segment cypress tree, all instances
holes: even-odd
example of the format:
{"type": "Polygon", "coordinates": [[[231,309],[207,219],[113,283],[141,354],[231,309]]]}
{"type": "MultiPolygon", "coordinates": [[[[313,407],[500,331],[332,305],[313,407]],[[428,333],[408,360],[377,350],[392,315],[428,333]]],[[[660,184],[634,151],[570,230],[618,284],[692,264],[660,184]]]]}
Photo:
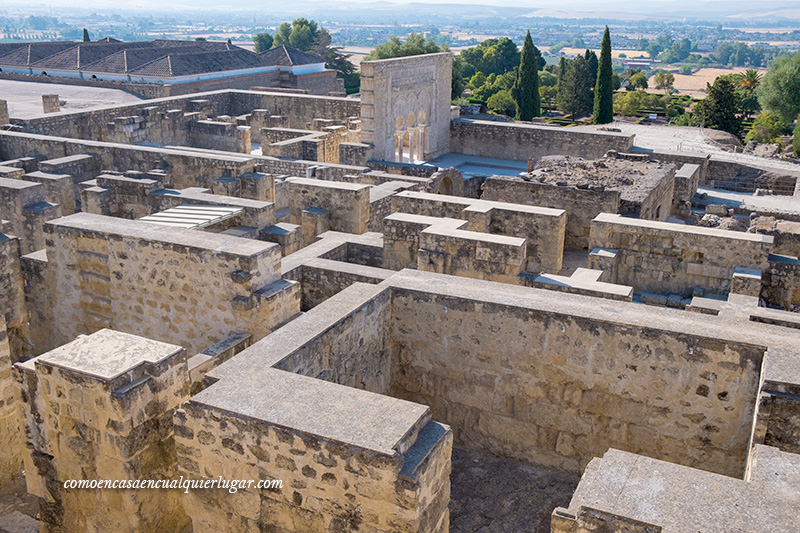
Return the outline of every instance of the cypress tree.
{"type": "Polygon", "coordinates": [[[594,96],[593,122],[596,124],[604,124],[613,122],[613,91],[611,49],[610,33],[608,27],[606,26],[602,42],[599,64],[594,96]]]}
{"type": "Polygon", "coordinates": [[[90,38],[88,30],[85,28],[83,28],[83,42],[90,42],[90,38]]]}
{"type": "Polygon", "coordinates": [[[517,120],[529,121],[534,117],[538,117],[541,113],[538,74],[539,59],[536,47],[533,45],[529,30],[524,41],[519,67],[514,85],[512,89],[512,94],[517,104],[517,120]]]}
{"type": "Polygon", "coordinates": [[[793,153],[796,157],[800,157],[800,116],[798,116],[797,123],[794,129],[793,138],[793,153]]]}

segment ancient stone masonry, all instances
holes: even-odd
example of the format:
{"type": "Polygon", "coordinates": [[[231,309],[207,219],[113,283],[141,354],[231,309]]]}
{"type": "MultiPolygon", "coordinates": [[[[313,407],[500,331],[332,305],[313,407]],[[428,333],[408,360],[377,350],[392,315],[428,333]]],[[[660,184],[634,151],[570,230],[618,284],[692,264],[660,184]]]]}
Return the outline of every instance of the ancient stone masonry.
{"type": "Polygon", "coordinates": [[[797,490],[800,484],[797,474],[799,468],[797,455],[783,452],[764,446],[755,446],[749,474],[746,480],[736,479],[705,472],[698,472],[678,465],[611,449],[600,459],[596,459],[589,464],[568,508],[557,508],[553,514],[551,532],[556,533],[577,533],[587,531],[744,531],[763,532],[796,529],[797,490]]]}
{"type": "Polygon", "coordinates": [[[38,354],[77,336],[107,327],[183,345],[190,353],[196,353],[222,340],[236,330],[247,330],[258,340],[299,312],[299,285],[281,279],[279,272],[280,251],[277,245],[250,240],[232,240],[224,236],[88,214],[76,214],[53,222],[45,227],[48,237],[46,287],[37,288],[51,295],[55,323],[37,325],[51,331],[49,346],[37,347],[38,354]]]}
{"type": "Polygon", "coordinates": [[[0,484],[8,483],[15,476],[19,474],[21,465],[23,445],[19,429],[19,412],[20,406],[18,401],[16,388],[11,375],[12,367],[12,359],[8,339],[5,317],[0,316],[0,438],[3,442],[3,446],[0,452],[0,484]]]}
{"type": "Polygon", "coordinates": [[[28,253],[44,247],[44,235],[42,231],[42,225],[47,221],[61,216],[61,210],[59,204],[51,204],[45,200],[45,189],[41,184],[24,180],[0,178],[0,218],[8,221],[4,225],[3,230],[13,235],[17,235],[23,238],[20,242],[23,253],[28,253]]]}
{"type": "Polygon", "coordinates": [[[149,532],[178,531],[190,522],[180,504],[180,490],[95,489],[68,487],[63,484],[68,480],[128,480],[167,479],[175,477],[176,467],[172,420],[173,412],[189,394],[189,379],[186,353],[181,347],[104,329],[83,337],[15,367],[23,398],[28,452],[25,458],[28,491],[40,497],[40,513],[43,531],[120,530],[149,532]]]}
{"type": "Polygon", "coordinates": [[[610,151],[603,160],[585,161],[578,158],[555,156],[544,157],[538,161],[535,169],[523,178],[514,178],[495,176],[488,178],[481,187],[483,199],[552,207],[567,210],[567,222],[565,246],[567,250],[585,249],[588,245],[590,221],[600,213],[619,213],[647,220],[657,220],[666,221],[672,210],[675,167],[647,160],[636,154],[621,154],[610,151]]]}
{"type": "Polygon", "coordinates": [[[0,314],[4,319],[2,329],[7,332],[7,343],[9,347],[12,359],[15,362],[28,352],[30,334],[28,324],[28,309],[26,305],[24,292],[20,258],[20,238],[0,233],[0,314]]]}
{"type": "Polygon", "coordinates": [[[362,142],[373,146],[373,158],[388,161],[409,161],[431,159],[450,150],[450,89],[452,54],[442,53],[388,60],[366,61],[361,64],[361,96],[362,142]]]}
{"type": "MultiPolygon", "coordinates": [[[[363,62],[361,99],[300,94],[321,88],[325,77],[279,75],[264,81],[293,87],[213,91],[69,113],[55,112],[6,125],[0,100],[0,383],[0,484],[24,482],[38,500],[41,531],[124,531],[427,532],[541,529],[543,516],[554,533],[601,531],[787,531],[795,529],[800,490],[800,333],[800,213],[786,196],[798,180],[780,163],[737,162],[728,154],[654,151],[617,130],[463,120],[450,105],[451,53],[363,62]],[[179,489],[78,488],[66,481],[180,478],[195,480],[263,480],[268,486],[179,489]],[[501,473],[487,483],[487,467],[500,461],[523,473],[510,487],[501,473]],[[769,189],[750,196],[708,188],[716,183],[739,190],[769,189]]],[[[0,530],[11,519],[0,505],[0,530]]]]}
{"type": "Polygon", "coordinates": [[[602,281],[631,285],[640,291],[673,293],[689,297],[697,287],[712,294],[726,294],[730,289],[731,279],[737,266],[766,271],[768,257],[773,241],[772,237],[724,230],[629,219],[617,215],[601,214],[592,220],[591,248],[608,250],[611,255],[591,254],[589,266],[607,272],[602,281]]]}
{"type": "Polygon", "coordinates": [[[390,302],[384,289],[357,284],[314,309],[314,316],[293,321],[265,342],[258,343],[206,376],[211,385],[189,401],[175,419],[179,448],[178,462],[184,475],[212,477],[223,474],[243,478],[284,480],[284,490],[240,491],[234,495],[198,490],[184,496],[184,505],[198,531],[276,527],[288,531],[347,530],[358,528],[389,532],[429,532],[447,530],[451,436],[450,429],[431,420],[430,410],[423,406],[379,395],[386,391],[389,369],[385,316],[390,302]],[[336,317],[343,311],[351,317],[342,323],[336,317]]]}
{"type": "Polygon", "coordinates": [[[450,122],[450,144],[452,152],[482,156],[489,154],[495,158],[526,161],[532,157],[537,158],[549,155],[567,155],[590,159],[600,158],[610,150],[626,152],[633,146],[634,136],[608,132],[578,132],[547,126],[483,121],[467,119],[457,119],[450,122]]]}
{"type": "MultiPolygon", "coordinates": [[[[527,242],[525,258],[521,264],[521,268],[532,272],[545,271],[556,273],[560,272],[565,239],[566,215],[563,210],[464,198],[437,194],[404,191],[394,195],[392,199],[392,210],[396,213],[405,213],[423,215],[429,217],[446,217],[462,219],[468,222],[463,228],[471,231],[524,238],[527,242]]],[[[393,253],[408,254],[398,250],[387,253],[386,259],[389,268],[404,268],[416,264],[416,260],[410,261],[400,258],[395,259],[393,253]]],[[[397,247],[396,240],[403,240],[413,247],[417,240],[412,236],[411,240],[385,229],[388,248],[397,247]]]]}

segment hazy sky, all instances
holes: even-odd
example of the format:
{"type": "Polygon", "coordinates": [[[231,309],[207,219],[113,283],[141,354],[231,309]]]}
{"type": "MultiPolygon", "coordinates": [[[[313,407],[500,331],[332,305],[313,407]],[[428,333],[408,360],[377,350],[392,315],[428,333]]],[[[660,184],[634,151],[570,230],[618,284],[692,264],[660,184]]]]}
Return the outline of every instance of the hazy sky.
{"type": "MultiPolygon", "coordinates": [[[[422,0],[417,3],[432,4],[471,4],[519,7],[534,10],[541,9],[565,11],[646,13],[657,16],[661,12],[682,12],[689,16],[695,13],[719,12],[729,14],[733,12],[767,12],[785,9],[800,9],[800,3],[796,0],[646,0],[635,2],[628,0],[528,0],[464,0],[457,2],[450,0],[422,0]]],[[[255,11],[266,8],[272,11],[293,11],[317,8],[330,8],[337,5],[336,0],[299,0],[286,4],[278,4],[271,2],[256,3],[251,0],[176,0],[172,1],[146,0],[84,0],[77,4],[88,9],[93,7],[124,10],[153,9],[161,11],[173,8],[181,10],[196,8],[203,9],[231,9],[255,11]]],[[[75,0],[45,0],[41,2],[26,2],[22,0],[2,0],[2,7],[76,6],[75,0]]],[[[404,4],[413,3],[408,0],[343,0],[337,4],[344,8],[356,8],[365,4],[373,4],[372,8],[379,8],[380,4],[404,4]]]]}

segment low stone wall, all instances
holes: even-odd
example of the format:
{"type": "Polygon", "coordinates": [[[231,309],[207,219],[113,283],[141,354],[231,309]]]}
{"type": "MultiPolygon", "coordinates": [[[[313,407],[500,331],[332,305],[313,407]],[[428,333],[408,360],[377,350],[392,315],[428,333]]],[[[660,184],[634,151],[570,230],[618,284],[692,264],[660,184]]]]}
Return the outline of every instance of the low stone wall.
{"type": "Polygon", "coordinates": [[[596,263],[594,254],[590,256],[590,267],[606,271],[609,276],[602,281],[633,286],[636,291],[689,296],[699,287],[710,293],[725,294],[729,291],[735,267],[753,268],[762,271],[766,269],[768,256],[773,244],[773,238],[769,236],[660,222],[627,219],[618,215],[600,214],[591,223],[590,247],[616,251],[616,255],[611,262],[596,263]]]}
{"type": "Polygon", "coordinates": [[[194,147],[241,153],[249,155],[251,151],[251,145],[250,128],[246,126],[239,126],[230,123],[211,120],[188,121],[188,144],[194,147]]]}
{"type": "MultiPolygon", "coordinates": [[[[468,225],[464,229],[474,232],[525,238],[527,242],[526,260],[523,269],[535,272],[542,270],[558,273],[561,268],[568,218],[564,210],[508,203],[410,191],[396,193],[392,198],[392,212],[397,213],[405,213],[421,215],[428,217],[439,217],[468,220],[468,225]]],[[[406,268],[405,261],[400,261],[398,265],[403,264],[406,268]]]]}
{"type": "MultiPolygon", "coordinates": [[[[248,155],[223,152],[203,152],[191,149],[166,148],[76,140],[72,139],[11,132],[0,132],[0,154],[9,159],[27,156],[31,154],[43,154],[46,158],[51,159],[92,154],[97,156],[97,169],[121,169],[146,172],[156,169],[166,169],[164,186],[178,188],[199,187],[212,188],[214,180],[223,177],[238,177],[244,174],[253,172],[257,159],[248,155]]],[[[40,170],[70,174],[78,180],[78,174],[62,169],[45,169],[40,162],[40,170]]],[[[98,171],[86,179],[93,179],[100,173],[98,171]]]]}
{"type": "Polygon", "coordinates": [[[48,236],[47,258],[53,286],[48,288],[52,298],[55,323],[51,325],[50,346],[37,347],[38,353],[69,341],[77,336],[104,328],[111,328],[181,345],[196,353],[224,339],[234,331],[246,330],[258,340],[299,312],[299,285],[280,279],[280,251],[278,245],[202,232],[165,227],[147,223],[81,213],[49,222],[45,229],[48,236]]]}
{"type": "Polygon", "coordinates": [[[328,212],[330,225],[329,229],[348,233],[361,234],[367,231],[370,218],[369,211],[370,207],[369,198],[370,186],[364,185],[303,178],[288,178],[286,182],[289,188],[290,223],[302,224],[302,212],[310,208],[324,209],[328,212]]]}
{"type": "Polygon", "coordinates": [[[713,183],[713,187],[740,192],[753,192],[757,189],[766,189],[778,195],[793,195],[800,175],[800,171],[789,171],[777,170],[770,168],[719,159],[712,156],[702,183],[707,186],[713,183]]]}
{"type": "Polygon", "coordinates": [[[452,152],[478,156],[490,154],[495,158],[523,161],[548,155],[567,155],[591,159],[601,158],[609,151],[627,152],[633,145],[634,136],[618,133],[577,131],[567,128],[463,119],[451,120],[450,129],[450,146],[452,152]]]}
{"type": "Polygon", "coordinates": [[[345,121],[351,117],[360,117],[360,100],[348,98],[256,91],[228,91],[229,106],[224,114],[235,116],[247,113],[254,109],[266,109],[274,116],[287,117],[288,122],[285,127],[300,129],[308,129],[314,119],[331,119],[345,121]]]}
{"type": "Polygon", "coordinates": [[[569,251],[582,250],[589,248],[590,221],[600,213],[618,213],[620,208],[620,193],[616,191],[598,192],[509,179],[498,176],[493,176],[485,180],[481,188],[481,199],[560,209],[566,210],[566,223],[564,249],[569,251]]]}
{"type": "Polygon", "coordinates": [[[161,98],[169,95],[169,87],[159,84],[113,81],[109,80],[56,77],[43,75],[34,75],[6,72],[0,72],[0,79],[40,83],[61,84],[94,87],[98,87],[122,90],[134,94],[143,98],[161,98]]]}

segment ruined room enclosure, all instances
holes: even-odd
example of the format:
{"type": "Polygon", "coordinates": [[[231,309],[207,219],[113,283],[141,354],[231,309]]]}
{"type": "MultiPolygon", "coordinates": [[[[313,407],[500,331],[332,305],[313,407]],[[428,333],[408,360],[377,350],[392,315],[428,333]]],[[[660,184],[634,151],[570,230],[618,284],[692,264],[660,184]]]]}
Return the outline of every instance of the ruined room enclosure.
{"type": "MultiPolygon", "coordinates": [[[[508,286],[406,270],[375,286],[357,284],[339,293],[208,374],[209,387],[188,402],[185,428],[214,432],[218,440],[254,431],[240,427],[227,434],[224,424],[209,421],[210,412],[234,413],[270,428],[283,415],[273,409],[241,408],[231,403],[230,389],[235,386],[245,399],[259,390],[246,383],[260,382],[268,392],[281,376],[263,365],[302,376],[430,405],[432,419],[451,426],[455,446],[577,475],[591,459],[615,448],[741,479],[745,472],[766,346],[761,332],[744,333],[706,316],[687,324],[676,310],[643,309],[633,304],[602,302],[591,298],[525,289],[523,293],[508,286]]],[[[181,449],[199,449],[199,457],[225,456],[221,464],[243,460],[215,445],[204,445],[195,439],[178,439],[181,449]]],[[[283,385],[276,388],[291,395],[282,402],[305,399],[316,382],[292,378],[301,396],[295,397],[283,385]]],[[[295,419],[299,433],[320,431],[319,421],[295,419]]],[[[348,413],[326,409],[324,414],[339,417],[342,424],[357,424],[348,413]]],[[[325,399],[336,390],[318,383],[325,399]]],[[[425,453],[438,457],[438,440],[425,453]]],[[[765,337],[778,343],[775,330],[765,337]]]]}

